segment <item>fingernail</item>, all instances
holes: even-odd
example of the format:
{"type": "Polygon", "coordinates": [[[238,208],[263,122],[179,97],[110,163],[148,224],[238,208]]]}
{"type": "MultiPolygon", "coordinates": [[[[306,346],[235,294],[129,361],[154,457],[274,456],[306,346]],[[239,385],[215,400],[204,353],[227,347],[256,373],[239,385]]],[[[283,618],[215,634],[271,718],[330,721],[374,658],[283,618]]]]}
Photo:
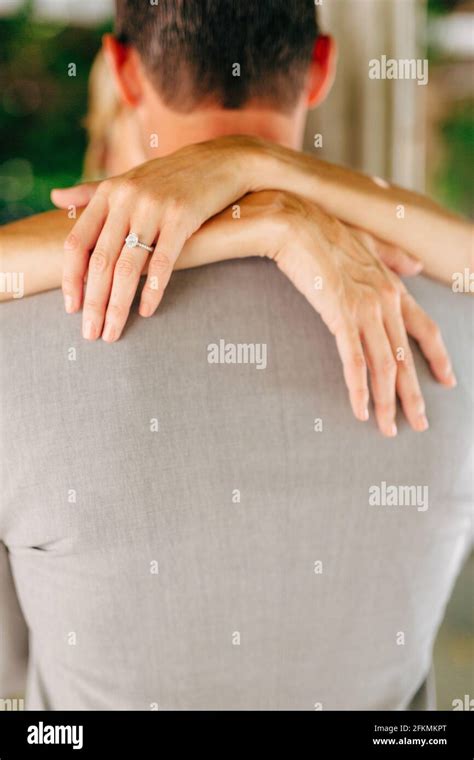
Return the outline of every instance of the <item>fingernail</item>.
{"type": "Polygon", "coordinates": [[[139,312],[140,315],[145,318],[151,316],[152,310],[151,306],[146,303],[144,303],[140,305],[139,312]]]}
{"type": "Polygon", "coordinates": [[[421,415],[418,421],[418,426],[417,428],[421,433],[429,428],[429,424],[426,416],[425,415],[421,415]]]}
{"type": "Polygon", "coordinates": [[[91,340],[95,339],[96,332],[94,323],[90,320],[89,320],[85,322],[83,329],[83,337],[86,339],[91,340]]]}
{"type": "Polygon", "coordinates": [[[447,379],[448,384],[449,382],[450,387],[455,387],[457,384],[457,379],[451,369],[446,375],[447,379]]]}
{"type": "Polygon", "coordinates": [[[392,423],[389,430],[389,436],[391,437],[395,437],[397,434],[397,427],[395,423],[392,423]]]}
{"type": "Polygon", "coordinates": [[[117,332],[113,325],[106,323],[102,337],[104,341],[108,342],[112,342],[115,340],[117,332]]]}
{"type": "Polygon", "coordinates": [[[73,300],[71,296],[67,294],[64,298],[65,309],[67,313],[72,313],[73,311],[73,300]]]}
{"type": "Polygon", "coordinates": [[[367,421],[369,418],[369,413],[368,408],[366,408],[361,412],[360,419],[363,421],[367,421]]]}

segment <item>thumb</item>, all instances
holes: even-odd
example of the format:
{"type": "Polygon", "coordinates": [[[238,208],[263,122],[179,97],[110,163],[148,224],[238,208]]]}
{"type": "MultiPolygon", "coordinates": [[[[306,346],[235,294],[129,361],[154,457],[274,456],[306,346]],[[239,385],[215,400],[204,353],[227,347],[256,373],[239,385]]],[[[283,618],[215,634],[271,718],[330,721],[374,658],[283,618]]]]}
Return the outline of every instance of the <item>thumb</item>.
{"type": "Polygon", "coordinates": [[[69,206],[73,205],[77,207],[83,207],[87,205],[92,198],[98,185],[101,184],[98,182],[92,182],[88,183],[84,183],[67,188],[56,188],[51,191],[51,199],[55,206],[59,208],[66,208],[69,206]]]}
{"type": "Polygon", "coordinates": [[[402,249],[396,246],[391,245],[379,240],[377,246],[380,258],[387,267],[396,273],[401,276],[414,276],[420,273],[423,268],[422,262],[407,253],[402,249]]]}

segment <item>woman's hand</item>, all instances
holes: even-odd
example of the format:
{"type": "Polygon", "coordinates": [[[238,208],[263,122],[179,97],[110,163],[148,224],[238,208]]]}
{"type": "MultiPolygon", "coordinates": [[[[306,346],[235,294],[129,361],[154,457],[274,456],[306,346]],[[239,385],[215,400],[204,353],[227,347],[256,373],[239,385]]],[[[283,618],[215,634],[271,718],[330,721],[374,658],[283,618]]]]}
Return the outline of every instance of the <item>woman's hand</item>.
{"type": "Polygon", "coordinates": [[[373,399],[377,421],[381,432],[388,437],[396,435],[396,395],[400,399],[405,414],[413,430],[422,431],[428,427],[424,404],[408,339],[408,334],[417,340],[437,380],[449,387],[456,384],[450,361],[437,326],[418,305],[400,281],[369,248],[375,243],[327,215],[314,205],[297,197],[286,196],[288,230],[282,245],[273,256],[279,267],[314,307],[335,337],[354,414],[360,420],[368,419],[368,399],[367,367],[370,374],[373,399]]]}
{"type": "MultiPolygon", "coordinates": [[[[420,430],[426,427],[423,403],[407,339],[407,332],[417,339],[437,379],[446,386],[455,386],[455,379],[437,326],[418,306],[399,281],[379,260],[380,255],[393,267],[405,273],[410,260],[405,260],[402,252],[342,224],[312,204],[297,197],[278,192],[262,192],[246,196],[239,203],[240,215],[233,206],[210,220],[187,241],[175,268],[188,268],[227,259],[256,255],[272,258],[321,315],[336,337],[354,412],[359,419],[366,419],[368,392],[366,369],[366,358],[371,372],[373,393],[379,426],[387,435],[394,434],[395,389],[399,395],[408,418],[414,428],[420,430]]],[[[1,227],[0,256],[4,262],[3,269],[26,272],[29,293],[60,286],[62,257],[61,242],[70,222],[62,212],[51,212],[27,219],[27,234],[34,238],[35,255],[30,258],[25,251],[25,220],[1,227]],[[39,280],[34,277],[38,272],[37,259],[39,244],[43,263],[39,280]]],[[[115,312],[118,336],[129,311],[119,307],[115,312]]],[[[135,277],[140,274],[134,267],[127,290],[133,293],[135,277]]],[[[126,285],[127,276],[122,273],[126,285]]]]}
{"type": "Polygon", "coordinates": [[[154,248],[148,267],[148,277],[142,293],[139,311],[143,317],[151,316],[158,306],[175,264],[186,240],[205,222],[247,192],[252,181],[252,150],[256,150],[257,140],[242,137],[238,138],[226,137],[206,143],[186,147],[169,156],[147,162],[120,176],[97,183],[52,192],[52,199],[59,207],[66,208],[70,205],[87,206],[66,240],[63,285],[66,311],[75,313],[82,305],[84,280],[87,273],[87,285],[84,297],[83,328],[84,338],[95,339],[101,335],[107,340],[113,340],[120,334],[138,285],[140,275],[149,254],[140,247],[128,248],[124,241],[130,232],[136,233],[140,241],[154,248]]]}
{"type": "MultiPolygon", "coordinates": [[[[249,182],[255,184],[252,174],[252,150],[257,151],[258,140],[242,138],[225,138],[183,149],[168,157],[148,162],[123,175],[98,183],[87,183],[67,189],[53,191],[52,197],[57,206],[65,208],[71,205],[86,207],[66,239],[62,283],[66,312],[77,312],[83,303],[83,334],[86,339],[94,340],[101,336],[110,343],[118,339],[125,325],[141,274],[147,264],[148,252],[141,247],[128,248],[124,243],[129,231],[135,231],[142,242],[148,245],[158,242],[148,263],[148,276],[142,292],[139,310],[143,317],[151,316],[159,305],[173,269],[186,241],[209,219],[245,194],[246,186],[238,177],[246,173],[235,171],[239,155],[245,158],[249,182]],[[83,292],[86,274],[87,280],[85,296],[83,292]]],[[[368,233],[354,229],[354,233],[395,272],[405,276],[417,274],[421,269],[421,263],[397,247],[377,240],[368,233]]]]}
{"type": "MultiPolygon", "coordinates": [[[[168,156],[149,161],[120,176],[99,184],[93,200],[86,210],[83,222],[78,222],[67,242],[67,255],[63,287],[67,311],[77,311],[82,301],[83,280],[89,265],[89,254],[95,252],[91,264],[92,284],[99,269],[99,285],[115,280],[115,267],[118,263],[117,279],[120,283],[120,269],[128,272],[140,253],[135,248],[133,257],[123,244],[129,231],[136,232],[142,241],[156,247],[150,275],[139,309],[143,315],[150,315],[156,309],[184,241],[206,221],[247,193],[265,190],[277,190],[298,194],[346,224],[363,229],[395,247],[401,247],[408,255],[420,260],[427,274],[449,284],[456,273],[472,267],[472,226],[421,195],[321,160],[313,156],[286,148],[255,137],[239,135],[220,137],[203,143],[187,146],[168,156]]],[[[90,307],[86,302],[85,320],[92,329],[91,337],[101,335],[105,306],[103,288],[91,285],[90,307]]],[[[92,187],[80,185],[69,189],[52,191],[53,202],[61,208],[87,205],[92,187]]]]}
{"type": "Polygon", "coordinates": [[[314,205],[298,197],[279,192],[262,192],[246,196],[240,203],[240,219],[234,218],[232,209],[227,209],[205,225],[188,241],[177,265],[187,267],[216,260],[215,251],[224,251],[227,258],[259,254],[271,258],[318,312],[335,337],[354,414],[360,421],[368,418],[369,395],[367,366],[370,374],[373,399],[378,426],[385,436],[396,435],[396,396],[400,399],[405,414],[413,430],[422,431],[428,427],[424,404],[408,339],[408,334],[417,340],[437,380],[448,387],[456,384],[448,355],[437,326],[418,305],[398,278],[366,247],[378,246],[375,242],[360,235],[327,215],[314,205]]]}
{"type": "MultiPolygon", "coordinates": [[[[409,295],[400,280],[388,270],[377,254],[385,256],[399,272],[410,268],[409,259],[400,251],[377,241],[363,232],[349,228],[308,201],[279,191],[249,194],[239,202],[240,219],[230,208],[214,217],[193,235],[188,226],[182,236],[184,266],[193,266],[226,258],[259,254],[271,257],[319,313],[335,337],[354,414],[360,420],[368,419],[368,399],[367,365],[371,375],[373,399],[379,428],[387,436],[395,435],[396,393],[412,428],[421,431],[429,426],[406,332],[418,341],[438,381],[448,386],[456,384],[449,359],[437,327],[409,295]]],[[[146,268],[147,254],[122,251],[116,263],[103,239],[105,228],[100,232],[103,219],[96,209],[106,210],[99,188],[99,198],[94,210],[96,225],[91,231],[84,223],[89,207],[85,210],[68,239],[75,246],[67,252],[63,286],[67,296],[73,283],[81,293],[88,256],[87,240],[99,236],[98,244],[90,261],[84,310],[84,333],[92,339],[100,335],[106,309],[104,340],[114,341],[122,332],[142,271],[146,268]]],[[[160,300],[170,273],[171,259],[155,253],[150,262],[140,310],[154,286],[160,300]]],[[[82,187],[76,193],[83,202],[95,190],[82,187]]],[[[106,222],[120,210],[112,204],[106,222]]],[[[73,311],[81,306],[76,294],[73,311]]],[[[97,191],[92,197],[91,206],[97,198],[97,191]]]]}

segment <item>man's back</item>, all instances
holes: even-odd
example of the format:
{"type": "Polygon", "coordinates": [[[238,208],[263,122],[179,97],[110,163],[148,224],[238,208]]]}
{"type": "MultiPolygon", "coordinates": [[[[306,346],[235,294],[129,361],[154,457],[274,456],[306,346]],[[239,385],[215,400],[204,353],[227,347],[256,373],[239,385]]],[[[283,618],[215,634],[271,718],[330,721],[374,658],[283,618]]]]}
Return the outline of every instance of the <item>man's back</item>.
{"type": "Polygon", "coordinates": [[[382,439],[373,421],[363,425],[352,418],[334,340],[313,310],[269,261],[247,259],[175,274],[158,315],[149,321],[133,317],[124,338],[115,345],[89,344],[80,338],[80,317],[65,317],[58,291],[2,306],[2,390],[6,411],[2,418],[3,503],[0,515],[0,538],[7,547],[19,598],[30,631],[29,708],[148,709],[157,703],[161,709],[380,709],[406,708],[429,672],[433,639],[469,542],[472,379],[470,302],[443,287],[420,278],[410,288],[442,327],[460,384],[451,392],[435,384],[422,360],[417,360],[431,424],[429,432],[415,435],[400,419],[397,440],[382,439]]]}

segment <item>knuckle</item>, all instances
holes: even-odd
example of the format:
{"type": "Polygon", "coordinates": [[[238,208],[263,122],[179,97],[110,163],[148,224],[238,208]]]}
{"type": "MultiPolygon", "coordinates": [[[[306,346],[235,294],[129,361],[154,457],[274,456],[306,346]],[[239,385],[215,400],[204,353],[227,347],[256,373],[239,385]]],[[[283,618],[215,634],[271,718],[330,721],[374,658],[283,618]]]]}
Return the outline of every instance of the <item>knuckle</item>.
{"type": "Polygon", "coordinates": [[[364,355],[361,353],[357,353],[352,356],[352,362],[354,366],[358,369],[365,369],[366,367],[366,361],[364,355]]]}
{"type": "Polygon", "coordinates": [[[76,288],[77,288],[81,281],[81,278],[71,276],[67,274],[63,274],[62,281],[62,288],[64,292],[70,293],[76,288]]]}
{"type": "Polygon", "coordinates": [[[81,241],[79,237],[76,233],[72,232],[68,234],[64,243],[64,249],[67,251],[73,251],[79,249],[81,246],[81,241]]]}
{"type": "Polygon", "coordinates": [[[108,196],[114,187],[114,182],[110,177],[100,182],[101,183],[97,187],[96,194],[99,194],[103,196],[108,196]]]}
{"type": "Polygon", "coordinates": [[[353,354],[350,358],[350,365],[354,368],[358,370],[362,370],[366,368],[366,363],[365,358],[363,354],[359,352],[353,354]]]}
{"type": "Polygon", "coordinates": [[[107,318],[114,322],[121,322],[125,320],[127,315],[127,311],[126,307],[117,301],[109,303],[107,310],[107,318]]]}
{"type": "Polygon", "coordinates": [[[162,208],[162,204],[156,192],[149,188],[144,188],[140,190],[140,195],[139,202],[145,213],[148,212],[159,212],[162,208]]]}
{"type": "Polygon", "coordinates": [[[380,314],[380,300],[378,295],[374,291],[370,291],[365,294],[363,303],[365,310],[369,317],[374,318],[380,314]]]}
{"type": "Polygon", "coordinates": [[[103,304],[98,301],[94,299],[88,298],[87,297],[84,303],[84,311],[95,312],[101,312],[103,309],[103,304]]]}
{"type": "Polygon", "coordinates": [[[116,196],[119,201],[128,199],[132,196],[135,195],[138,189],[138,183],[136,179],[132,177],[125,177],[120,180],[116,186],[115,191],[116,196]]]}
{"type": "Polygon", "coordinates": [[[408,395],[408,402],[410,406],[416,407],[419,412],[424,412],[425,407],[424,400],[420,392],[414,391],[408,395]]]}
{"type": "Polygon", "coordinates": [[[107,269],[108,263],[108,259],[104,251],[100,249],[96,249],[90,257],[89,266],[90,271],[99,274],[103,273],[107,269]]]}
{"type": "Polygon", "coordinates": [[[393,414],[395,407],[394,401],[376,401],[377,413],[382,416],[387,416],[393,414]]]}
{"type": "Polygon", "coordinates": [[[412,352],[408,348],[404,348],[403,358],[398,361],[399,368],[405,372],[413,370],[415,365],[413,356],[412,352]]]}
{"type": "Polygon", "coordinates": [[[347,292],[339,287],[338,293],[341,293],[335,304],[334,309],[339,318],[341,326],[348,334],[353,334],[354,330],[357,330],[357,314],[360,308],[361,296],[360,292],[355,293],[351,290],[347,291],[347,292]]]}
{"type": "Polygon", "coordinates": [[[166,253],[159,251],[154,253],[150,261],[148,269],[149,274],[162,274],[168,271],[171,267],[171,263],[170,259],[166,253]]]}
{"type": "Polygon", "coordinates": [[[174,198],[167,203],[164,215],[166,225],[167,224],[172,224],[177,222],[181,220],[184,215],[186,211],[186,205],[183,199],[178,198],[174,198]]]}
{"type": "Polygon", "coordinates": [[[351,392],[352,397],[358,402],[360,402],[364,401],[368,399],[368,389],[365,387],[358,387],[354,389],[351,392]]]}
{"type": "Polygon", "coordinates": [[[135,261],[134,261],[128,256],[121,256],[116,265],[115,272],[117,276],[125,278],[129,278],[138,274],[138,269],[135,261]]]}
{"type": "Polygon", "coordinates": [[[385,281],[381,288],[381,294],[383,298],[391,304],[397,304],[400,298],[399,290],[393,281],[385,281]]]}
{"type": "Polygon", "coordinates": [[[375,369],[377,373],[385,377],[390,377],[395,374],[397,367],[395,360],[392,356],[386,356],[376,365],[375,369]]]}

